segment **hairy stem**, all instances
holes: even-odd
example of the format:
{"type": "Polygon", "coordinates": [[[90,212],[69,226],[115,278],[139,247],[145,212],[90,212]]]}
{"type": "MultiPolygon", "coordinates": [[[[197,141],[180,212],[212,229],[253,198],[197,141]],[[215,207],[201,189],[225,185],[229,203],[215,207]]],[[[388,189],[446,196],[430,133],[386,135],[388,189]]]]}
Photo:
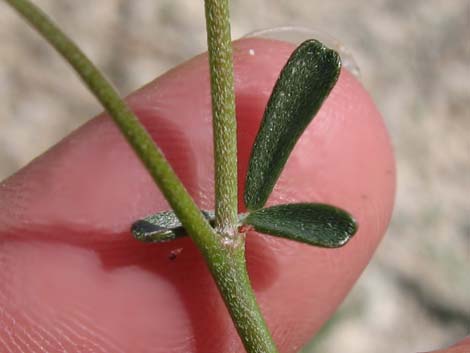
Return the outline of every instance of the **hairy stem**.
{"type": "Polygon", "coordinates": [[[228,246],[217,256],[210,261],[209,266],[228,309],[237,330],[247,352],[250,353],[276,353],[278,352],[256,301],[246,269],[244,239],[241,235],[238,239],[239,243],[234,246],[228,246]]]}
{"type": "Polygon", "coordinates": [[[226,1],[207,0],[206,5],[209,45],[211,57],[212,88],[217,93],[213,93],[214,117],[218,117],[214,125],[216,169],[218,213],[218,235],[204,217],[163,155],[137,118],[99,71],[72,41],[39,9],[28,0],[4,0],[14,8],[68,61],[91,91],[107,111],[144,164],[206,260],[248,353],[276,353],[277,351],[255,299],[246,270],[243,235],[238,235],[236,230],[237,218],[236,131],[231,47],[228,23],[228,5],[226,1]],[[234,236],[226,243],[227,229],[234,236]],[[219,51],[224,53],[220,58],[219,51]]]}
{"type": "Polygon", "coordinates": [[[276,353],[277,349],[261,314],[247,274],[245,260],[245,240],[243,234],[238,234],[237,225],[238,221],[237,158],[237,140],[232,45],[231,41],[229,11],[229,0],[205,0],[206,25],[207,31],[211,84],[215,170],[216,217],[215,224],[217,232],[229,240],[221,253],[209,261],[209,266],[247,352],[252,353],[276,353]]]}
{"type": "Polygon", "coordinates": [[[229,15],[229,0],[205,0],[205,8],[211,83],[215,169],[215,193],[216,229],[225,236],[234,237],[236,232],[238,200],[237,187],[237,149],[235,103],[232,50],[229,15]]]}
{"type": "Polygon", "coordinates": [[[28,0],[5,0],[14,8],[61,54],[64,59],[68,61],[91,91],[107,111],[144,164],[188,232],[204,254],[207,255],[207,248],[212,244],[219,242],[218,237],[205,219],[162,153],[155,144],[148,133],[134,114],[96,67],[81,51],[43,12],[28,0]]]}

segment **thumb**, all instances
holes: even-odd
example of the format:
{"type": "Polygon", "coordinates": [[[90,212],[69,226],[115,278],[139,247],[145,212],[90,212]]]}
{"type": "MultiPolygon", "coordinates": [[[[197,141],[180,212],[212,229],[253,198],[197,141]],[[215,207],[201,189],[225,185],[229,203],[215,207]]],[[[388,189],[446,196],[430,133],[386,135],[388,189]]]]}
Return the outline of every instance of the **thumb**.
{"type": "MultiPolygon", "coordinates": [[[[109,118],[103,115],[90,121],[42,156],[1,184],[0,191],[0,328],[0,351],[9,352],[175,352],[244,352],[241,343],[202,258],[188,238],[164,244],[146,245],[133,240],[129,232],[131,223],[147,214],[168,209],[167,203],[109,118]]],[[[261,308],[281,352],[296,352],[335,310],[368,262],[388,224],[393,204],[395,181],[394,161],[388,137],[380,116],[365,90],[348,72],[343,71],[337,84],[318,115],[297,144],[270,199],[270,203],[307,201],[330,203],[346,209],[354,215],[360,226],[358,234],[345,248],[326,250],[254,233],[247,234],[248,268],[261,308]]],[[[127,101],[143,122],[201,208],[212,209],[214,204],[211,117],[207,55],[200,55],[169,72],[130,96],[127,101]]],[[[289,43],[256,39],[247,39],[234,44],[236,83],[240,181],[242,185],[250,151],[269,94],[280,70],[293,49],[289,43]]]]}

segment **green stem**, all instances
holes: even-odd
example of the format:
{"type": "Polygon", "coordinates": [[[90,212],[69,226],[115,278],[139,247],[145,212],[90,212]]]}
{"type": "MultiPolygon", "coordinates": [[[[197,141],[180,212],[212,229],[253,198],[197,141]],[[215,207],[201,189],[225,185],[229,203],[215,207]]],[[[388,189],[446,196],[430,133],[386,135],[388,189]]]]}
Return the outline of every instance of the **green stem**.
{"type": "Polygon", "coordinates": [[[218,254],[211,259],[209,266],[214,277],[237,330],[245,348],[248,353],[276,353],[278,352],[270,334],[255,298],[246,269],[245,256],[244,236],[239,236],[238,243],[227,246],[218,254]]]}
{"type": "Polygon", "coordinates": [[[245,256],[245,239],[243,234],[238,234],[237,146],[237,136],[232,46],[230,30],[229,7],[229,0],[205,0],[206,23],[211,81],[215,170],[216,219],[215,224],[217,232],[228,239],[225,246],[220,253],[213,252],[214,256],[208,263],[215,280],[247,352],[252,353],[276,353],[277,349],[268,330],[255,298],[246,269],[245,256]]]}
{"type": "Polygon", "coordinates": [[[225,236],[234,237],[236,233],[238,203],[237,178],[237,144],[235,102],[232,49],[229,16],[229,0],[205,0],[206,23],[211,82],[214,151],[215,165],[215,195],[216,229],[225,236]]]}
{"type": "MultiPolygon", "coordinates": [[[[71,65],[110,115],[148,170],[185,228],[204,256],[232,317],[238,332],[248,353],[276,353],[277,351],[255,299],[246,270],[244,247],[244,236],[240,235],[227,239],[217,234],[204,217],[161,152],[130,109],[92,63],[68,37],[39,9],[27,0],[5,0],[23,16],[71,65]]],[[[211,61],[211,71],[217,78],[212,77],[213,86],[218,93],[213,95],[214,105],[214,116],[221,118],[215,125],[216,164],[220,167],[217,179],[227,177],[231,182],[224,183],[219,180],[217,199],[224,199],[219,205],[219,226],[235,229],[237,222],[236,147],[236,130],[233,100],[233,73],[227,74],[226,69],[232,67],[231,44],[224,41],[212,40],[212,36],[217,36],[221,33],[217,26],[224,25],[228,20],[227,2],[224,6],[215,1],[207,1],[206,6],[208,15],[209,41],[212,53],[222,50],[226,54],[222,60],[216,54],[211,61]],[[225,70],[216,69],[221,64],[225,70]],[[223,124],[229,124],[226,129],[223,124]]],[[[230,40],[229,32],[224,32],[223,38],[230,40]]],[[[231,235],[237,235],[236,231],[231,235]]]]}
{"type": "Polygon", "coordinates": [[[27,0],[5,0],[14,8],[67,60],[95,96],[101,103],[112,118],[144,164],[161,190],[182,223],[205,256],[210,244],[219,243],[218,236],[203,216],[177,176],[146,130],[140,123],[135,115],[94,65],[68,37],[37,7],[27,0]]]}

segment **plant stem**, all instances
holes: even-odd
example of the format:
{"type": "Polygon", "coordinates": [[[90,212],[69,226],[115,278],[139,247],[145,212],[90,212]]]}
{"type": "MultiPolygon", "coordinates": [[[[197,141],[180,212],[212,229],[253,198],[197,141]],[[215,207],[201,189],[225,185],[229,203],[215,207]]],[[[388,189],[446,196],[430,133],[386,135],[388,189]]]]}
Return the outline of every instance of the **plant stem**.
{"type": "Polygon", "coordinates": [[[205,9],[211,84],[215,170],[215,192],[216,230],[225,236],[234,237],[237,233],[237,212],[238,208],[237,173],[237,144],[235,102],[232,49],[230,29],[229,10],[229,0],[205,0],[205,9]]]}
{"type": "Polygon", "coordinates": [[[238,234],[237,226],[238,222],[237,157],[237,138],[232,46],[230,30],[229,7],[229,0],[205,0],[206,23],[211,80],[215,174],[216,217],[215,224],[217,232],[229,240],[223,248],[221,253],[212,258],[208,263],[214,278],[228,308],[245,348],[248,353],[276,353],[277,349],[261,314],[252,289],[246,269],[245,256],[245,238],[243,234],[238,234]]]}
{"type": "Polygon", "coordinates": [[[233,80],[232,63],[230,37],[228,25],[228,2],[206,1],[206,10],[208,14],[209,40],[212,56],[211,63],[212,85],[217,93],[213,93],[214,115],[219,117],[218,123],[214,123],[216,152],[215,154],[218,185],[216,197],[219,202],[218,222],[223,231],[227,227],[235,229],[232,234],[237,236],[228,241],[215,232],[206,220],[161,152],[131,110],[93,64],[67,36],[39,9],[28,0],[4,0],[14,8],[68,61],[91,91],[107,111],[144,164],[185,228],[204,256],[231,315],[240,336],[248,353],[276,353],[277,351],[257,304],[246,272],[244,236],[236,233],[237,215],[236,135],[233,80]],[[221,59],[216,52],[220,50],[225,53],[221,59]],[[219,29],[219,25],[225,28],[225,32],[219,29]],[[211,36],[215,36],[219,40],[213,40],[211,36]],[[230,181],[221,182],[225,178],[230,181]]]}
{"type": "Polygon", "coordinates": [[[17,10],[70,64],[95,96],[105,108],[144,164],[161,190],[182,223],[201,250],[206,256],[207,248],[210,244],[219,242],[217,235],[202,214],[167,161],[150,136],[127,105],[94,65],[68,37],[37,7],[27,0],[5,0],[17,10]]]}
{"type": "Polygon", "coordinates": [[[211,259],[209,266],[214,277],[237,330],[247,353],[276,353],[278,352],[256,301],[246,269],[245,256],[244,236],[238,238],[239,243],[234,246],[225,247],[219,254],[211,259]]]}

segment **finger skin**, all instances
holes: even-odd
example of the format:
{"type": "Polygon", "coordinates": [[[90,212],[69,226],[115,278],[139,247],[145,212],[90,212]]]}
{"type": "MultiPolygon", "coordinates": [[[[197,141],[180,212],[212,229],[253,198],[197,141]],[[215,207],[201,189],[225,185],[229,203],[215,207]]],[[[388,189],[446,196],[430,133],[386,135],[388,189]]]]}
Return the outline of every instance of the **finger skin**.
{"type": "MultiPolygon", "coordinates": [[[[132,221],[157,211],[168,209],[168,205],[109,118],[103,114],[87,123],[50,150],[0,185],[0,351],[11,352],[205,352],[244,352],[243,348],[201,256],[188,238],[157,245],[141,244],[131,238],[129,231],[132,221]],[[179,253],[173,261],[168,257],[175,248],[179,253]]],[[[297,352],[335,310],[367,264],[389,223],[395,194],[395,165],[389,138],[380,115],[367,93],[351,74],[342,70],[339,81],[319,113],[295,148],[267,204],[309,201],[330,203],[350,211],[359,222],[359,232],[348,245],[339,249],[324,249],[254,233],[247,235],[247,254],[248,268],[260,306],[281,353],[297,352]]],[[[128,101],[152,135],[201,208],[212,209],[214,203],[211,116],[207,56],[202,54],[169,72],[130,96],[128,101]]],[[[269,94],[280,70],[293,49],[289,43],[256,39],[247,39],[236,43],[234,47],[239,151],[240,211],[243,207],[241,198],[250,150],[269,94]]]]}

